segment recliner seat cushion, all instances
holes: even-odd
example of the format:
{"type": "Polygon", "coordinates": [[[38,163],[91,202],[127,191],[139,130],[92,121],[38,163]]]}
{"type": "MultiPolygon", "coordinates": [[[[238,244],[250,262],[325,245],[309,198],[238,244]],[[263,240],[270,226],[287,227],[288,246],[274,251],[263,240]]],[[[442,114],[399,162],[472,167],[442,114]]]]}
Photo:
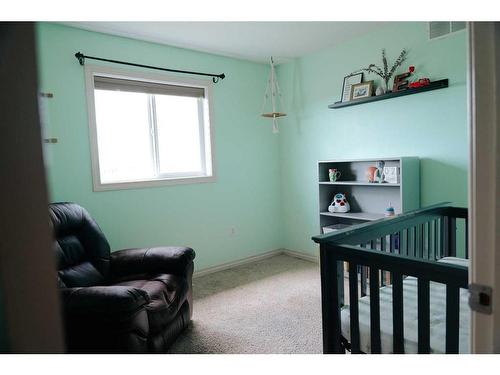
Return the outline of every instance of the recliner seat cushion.
{"type": "Polygon", "coordinates": [[[175,318],[184,302],[187,300],[189,288],[187,280],[183,277],[170,274],[159,274],[145,280],[132,280],[120,282],[114,285],[126,286],[136,288],[146,292],[150,300],[146,307],[149,323],[149,328],[152,333],[160,331],[170,322],[175,318]]]}

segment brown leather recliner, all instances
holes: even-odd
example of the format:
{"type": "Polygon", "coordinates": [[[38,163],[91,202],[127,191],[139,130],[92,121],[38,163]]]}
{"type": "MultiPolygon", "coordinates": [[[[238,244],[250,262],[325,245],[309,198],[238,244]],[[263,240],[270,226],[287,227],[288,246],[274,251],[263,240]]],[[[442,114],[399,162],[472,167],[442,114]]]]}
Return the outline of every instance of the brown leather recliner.
{"type": "Polygon", "coordinates": [[[182,330],[189,324],[192,314],[192,278],[195,253],[190,247],[162,247],[122,250],[111,253],[109,244],[101,230],[85,209],[74,203],[54,203],[49,205],[49,214],[55,235],[55,248],[58,265],[58,281],[61,293],[65,326],[67,352],[88,353],[165,352],[182,330]]]}

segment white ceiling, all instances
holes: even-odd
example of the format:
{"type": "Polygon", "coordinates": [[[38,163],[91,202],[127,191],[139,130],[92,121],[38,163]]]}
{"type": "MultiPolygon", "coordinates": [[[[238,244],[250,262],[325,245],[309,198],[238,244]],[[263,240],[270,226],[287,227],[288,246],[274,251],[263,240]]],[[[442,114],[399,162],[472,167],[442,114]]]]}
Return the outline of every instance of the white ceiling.
{"type": "Polygon", "coordinates": [[[278,63],[326,48],[369,32],[386,24],[385,22],[64,22],[64,24],[79,28],[174,46],[254,61],[259,62],[268,62],[269,56],[273,55],[278,63]]]}

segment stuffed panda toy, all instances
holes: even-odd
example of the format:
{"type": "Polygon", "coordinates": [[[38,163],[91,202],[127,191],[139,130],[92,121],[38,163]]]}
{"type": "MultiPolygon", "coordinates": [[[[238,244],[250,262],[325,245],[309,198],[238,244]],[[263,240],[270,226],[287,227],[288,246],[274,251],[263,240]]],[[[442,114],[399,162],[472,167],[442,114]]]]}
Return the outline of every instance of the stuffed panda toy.
{"type": "Polygon", "coordinates": [[[332,213],[345,213],[350,211],[350,206],[346,198],[346,195],[341,193],[337,193],[328,208],[328,211],[332,213]]]}

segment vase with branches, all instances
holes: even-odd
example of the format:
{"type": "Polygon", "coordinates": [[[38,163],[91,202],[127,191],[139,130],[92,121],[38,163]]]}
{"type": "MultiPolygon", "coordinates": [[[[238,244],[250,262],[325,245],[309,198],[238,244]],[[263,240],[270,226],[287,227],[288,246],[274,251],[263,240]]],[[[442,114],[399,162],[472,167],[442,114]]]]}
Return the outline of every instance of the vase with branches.
{"type": "Polygon", "coordinates": [[[388,64],[385,49],[382,49],[382,60],[383,68],[382,68],[375,64],[370,64],[367,68],[363,68],[358,70],[354,72],[349,75],[350,76],[364,72],[372,73],[380,76],[385,84],[384,92],[388,92],[390,78],[391,79],[398,67],[400,67],[406,59],[407,55],[407,52],[404,48],[390,69],[388,68],[388,64]]]}

